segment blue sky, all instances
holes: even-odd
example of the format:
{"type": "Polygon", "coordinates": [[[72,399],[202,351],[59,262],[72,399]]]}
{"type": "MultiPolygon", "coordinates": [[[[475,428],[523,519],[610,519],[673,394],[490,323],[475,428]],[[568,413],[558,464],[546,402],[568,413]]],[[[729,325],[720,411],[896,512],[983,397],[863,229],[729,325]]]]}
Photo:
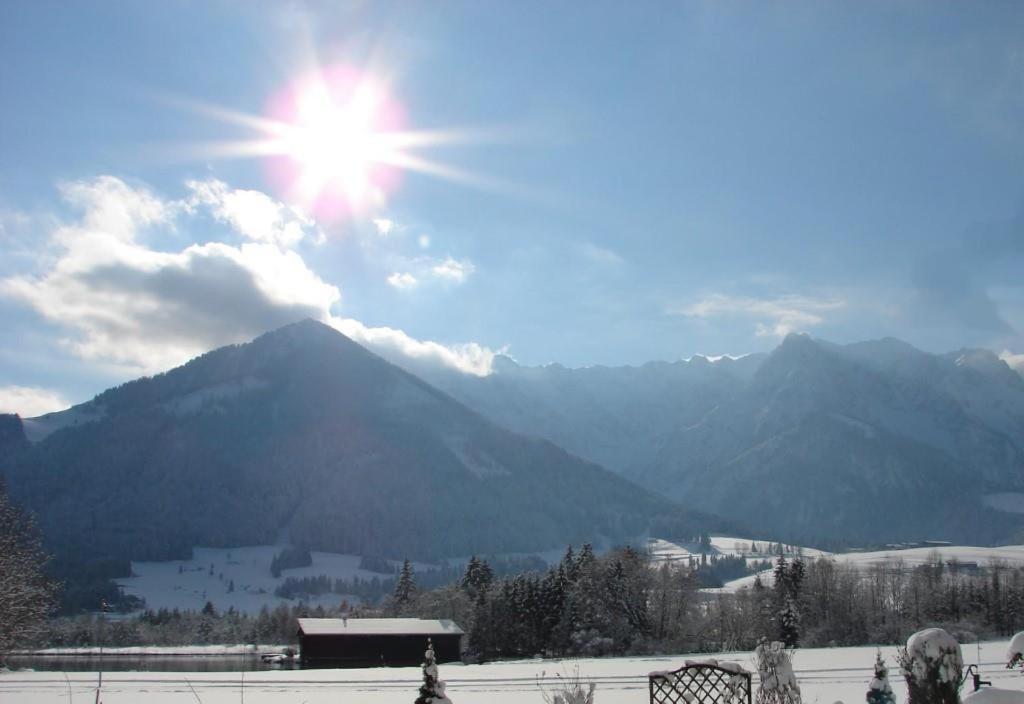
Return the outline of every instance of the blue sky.
{"type": "Polygon", "coordinates": [[[1024,6],[1017,2],[549,3],[448,2],[276,3],[175,1],[167,2],[4,3],[0,8],[0,245],[0,409],[31,413],[82,400],[115,383],[173,366],[212,346],[244,340],[299,316],[320,318],[394,358],[410,355],[484,374],[494,351],[505,350],[522,363],[615,364],[770,349],[790,330],[843,343],[892,335],[930,351],[986,346],[1019,366],[1024,356],[1024,6]],[[345,66],[386,86],[409,131],[450,131],[455,141],[424,146],[418,155],[459,178],[403,170],[397,185],[347,217],[322,217],[274,179],[266,158],[226,158],[200,146],[252,138],[252,130],[194,106],[264,117],[277,95],[316,67],[345,66]]]}

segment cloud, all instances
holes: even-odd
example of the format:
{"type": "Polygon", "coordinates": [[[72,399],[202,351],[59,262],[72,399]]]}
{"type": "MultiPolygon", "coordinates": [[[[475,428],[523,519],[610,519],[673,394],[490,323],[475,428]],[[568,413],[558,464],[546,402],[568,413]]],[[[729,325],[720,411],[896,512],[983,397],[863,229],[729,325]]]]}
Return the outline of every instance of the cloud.
{"type": "Polygon", "coordinates": [[[372,221],[378,233],[383,236],[387,236],[392,232],[395,227],[395,222],[392,220],[384,218],[379,218],[372,221]]]}
{"type": "Polygon", "coordinates": [[[824,300],[794,295],[766,298],[740,297],[721,294],[713,294],[673,312],[678,314],[704,320],[728,316],[752,318],[756,320],[755,331],[758,336],[772,336],[783,337],[789,333],[801,331],[824,322],[824,313],[841,308],[845,305],[844,301],[832,299],[824,300]]]}
{"type": "Polygon", "coordinates": [[[430,236],[423,234],[416,239],[418,244],[421,249],[429,249],[431,242],[430,236]]]}
{"type": "Polygon", "coordinates": [[[229,188],[224,182],[217,180],[190,181],[185,184],[192,192],[192,197],[188,202],[189,207],[200,205],[208,207],[215,218],[229,225],[238,233],[251,240],[277,245],[281,247],[292,247],[311,234],[315,240],[323,240],[323,234],[316,226],[314,221],[297,208],[280,203],[260,191],[229,188]]]}
{"type": "Polygon", "coordinates": [[[394,272],[387,277],[388,284],[397,289],[401,290],[405,290],[413,288],[418,284],[418,279],[410,273],[406,272],[394,272]]]}
{"type": "MultiPolygon", "coordinates": [[[[342,301],[339,288],[322,280],[288,244],[295,241],[282,214],[285,207],[261,193],[274,207],[261,209],[270,224],[224,215],[224,221],[244,235],[258,233],[269,238],[234,245],[216,241],[192,244],[179,251],[160,251],[139,240],[141,230],[159,225],[181,229],[197,214],[195,202],[161,201],[144,188],[132,187],[111,176],[89,182],[70,184],[61,189],[66,199],[82,211],[77,221],[57,226],[49,236],[57,258],[42,260],[42,272],[0,279],[0,295],[23,302],[68,332],[62,343],[83,359],[120,365],[134,372],[150,373],[167,369],[219,345],[246,341],[263,332],[306,317],[325,322],[384,352],[438,363],[469,373],[487,373],[493,353],[478,345],[445,346],[435,342],[415,340],[399,330],[371,327],[335,315],[332,309],[342,301]]],[[[261,202],[259,197],[232,201],[233,189],[217,184],[204,191],[198,203],[233,210],[239,202],[261,202]]]]}
{"type": "Polygon", "coordinates": [[[608,248],[600,246],[590,242],[587,242],[580,245],[580,251],[584,257],[597,264],[605,266],[620,266],[625,263],[625,259],[618,253],[608,248]]]}
{"type": "Polygon", "coordinates": [[[501,354],[474,342],[455,345],[445,345],[431,341],[418,340],[399,330],[386,327],[368,327],[356,320],[332,317],[327,322],[341,332],[401,366],[409,360],[419,363],[435,364],[478,376],[490,375],[495,354],[501,354]]]}
{"type": "Polygon", "coordinates": [[[435,264],[431,268],[431,273],[437,278],[459,284],[463,283],[475,270],[475,267],[472,262],[466,259],[460,260],[456,260],[449,256],[443,260],[435,264]]]}
{"type": "Polygon", "coordinates": [[[1013,353],[1008,350],[1004,350],[999,354],[999,358],[1003,360],[1010,367],[1023,375],[1024,375],[1024,353],[1018,354],[1013,353]]]}
{"type": "Polygon", "coordinates": [[[36,387],[14,386],[0,386],[0,413],[16,413],[25,418],[29,418],[55,411],[63,410],[70,407],[71,403],[55,391],[36,387]]]}

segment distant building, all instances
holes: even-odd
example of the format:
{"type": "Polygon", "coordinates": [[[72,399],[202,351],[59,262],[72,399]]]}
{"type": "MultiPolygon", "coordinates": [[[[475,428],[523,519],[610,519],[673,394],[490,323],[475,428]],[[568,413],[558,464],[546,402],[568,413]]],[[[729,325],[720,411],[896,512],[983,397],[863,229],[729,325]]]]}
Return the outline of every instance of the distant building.
{"type": "Polygon", "coordinates": [[[437,662],[450,662],[461,660],[464,631],[451,620],[431,620],[411,618],[378,618],[356,619],[332,618],[299,618],[298,623],[298,636],[301,662],[305,665],[364,667],[371,666],[401,666],[420,665],[423,659],[428,637],[433,643],[437,662]]]}

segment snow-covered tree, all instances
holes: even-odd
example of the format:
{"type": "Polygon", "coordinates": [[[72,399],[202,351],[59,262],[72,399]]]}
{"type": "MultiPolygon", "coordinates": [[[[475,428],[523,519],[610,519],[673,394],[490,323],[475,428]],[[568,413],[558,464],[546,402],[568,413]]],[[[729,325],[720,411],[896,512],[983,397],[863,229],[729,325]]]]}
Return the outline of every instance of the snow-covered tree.
{"type": "Polygon", "coordinates": [[[962,653],[958,642],[945,630],[938,628],[929,628],[913,634],[908,640],[905,648],[899,650],[898,661],[908,686],[909,704],[958,704],[963,664],[962,653]]]}
{"type": "Polygon", "coordinates": [[[777,638],[788,647],[796,647],[799,643],[801,628],[800,595],[805,575],[805,568],[802,560],[798,558],[789,563],[780,553],[774,572],[774,585],[773,590],[776,609],[775,620],[777,638]]]}
{"type": "Polygon", "coordinates": [[[866,700],[867,704],[896,704],[895,698],[890,684],[888,678],[888,670],[880,651],[877,651],[874,667],[874,676],[870,683],[866,696],[866,700]]]}
{"type": "Polygon", "coordinates": [[[755,700],[759,704],[801,704],[801,693],[792,666],[792,653],[781,641],[768,642],[763,640],[755,650],[755,660],[759,673],[759,685],[755,700]]]}
{"type": "Polygon", "coordinates": [[[34,634],[52,609],[55,599],[55,586],[42,572],[47,558],[42,549],[40,537],[33,521],[9,500],[5,487],[0,479],[0,665],[2,665],[5,654],[34,634]]]}
{"type": "Polygon", "coordinates": [[[415,595],[417,589],[414,576],[414,572],[410,562],[407,558],[403,563],[393,594],[396,606],[400,608],[409,604],[415,595]]]}
{"type": "Polygon", "coordinates": [[[452,704],[445,692],[445,683],[439,679],[437,664],[431,640],[429,638],[427,648],[422,666],[423,680],[419,690],[419,695],[414,704],[452,704]]]}
{"type": "Polygon", "coordinates": [[[494,575],[492,569],[486,560],[479,559],[475,555],[470,558],[460,585],[472,598],[477,599],[489,588],[494,579],[494,575]]]}

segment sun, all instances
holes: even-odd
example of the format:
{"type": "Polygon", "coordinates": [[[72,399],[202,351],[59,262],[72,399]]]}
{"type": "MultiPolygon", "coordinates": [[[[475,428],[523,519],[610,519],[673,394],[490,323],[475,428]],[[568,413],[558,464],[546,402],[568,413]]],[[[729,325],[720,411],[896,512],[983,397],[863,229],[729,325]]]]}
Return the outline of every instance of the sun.
{"type": "Polygon", "coordinates": [[[358,212],[381,204],[398,182],[399,166],[404,160],[401,147],[408,141],[403,131],[403,111],[382,83],[350,67],[341,66],[318,71],[290,86],[272,99],[268,113],[275,127],[275,138],[268,151],[278,157],[270,160],[271,177],[294,201],[322,214],[326,211],[358,212]]]}
{"type": "Polygon", "coordinates": [[[334,220],[380,210],[399,186],[404,172],[419,172],[466,185],[485,187],[486,179],[425,157],[420,150],[440,146],[492,140],[496,137],[492,130],[460,129],[410,130],[406,125],[405,110],[392,93],[388,82],[347,64],[313,69],[272,95],[262,116],[242,113],[219,107],[180,100],[186,107],[223,122],[233,123],[256,133],[253,138],[193,145],[185,152],[200,158],[260,158],[265,162],[267,178],[275,191],[291,204],[300,207],[321,220],[334,220]]]}

